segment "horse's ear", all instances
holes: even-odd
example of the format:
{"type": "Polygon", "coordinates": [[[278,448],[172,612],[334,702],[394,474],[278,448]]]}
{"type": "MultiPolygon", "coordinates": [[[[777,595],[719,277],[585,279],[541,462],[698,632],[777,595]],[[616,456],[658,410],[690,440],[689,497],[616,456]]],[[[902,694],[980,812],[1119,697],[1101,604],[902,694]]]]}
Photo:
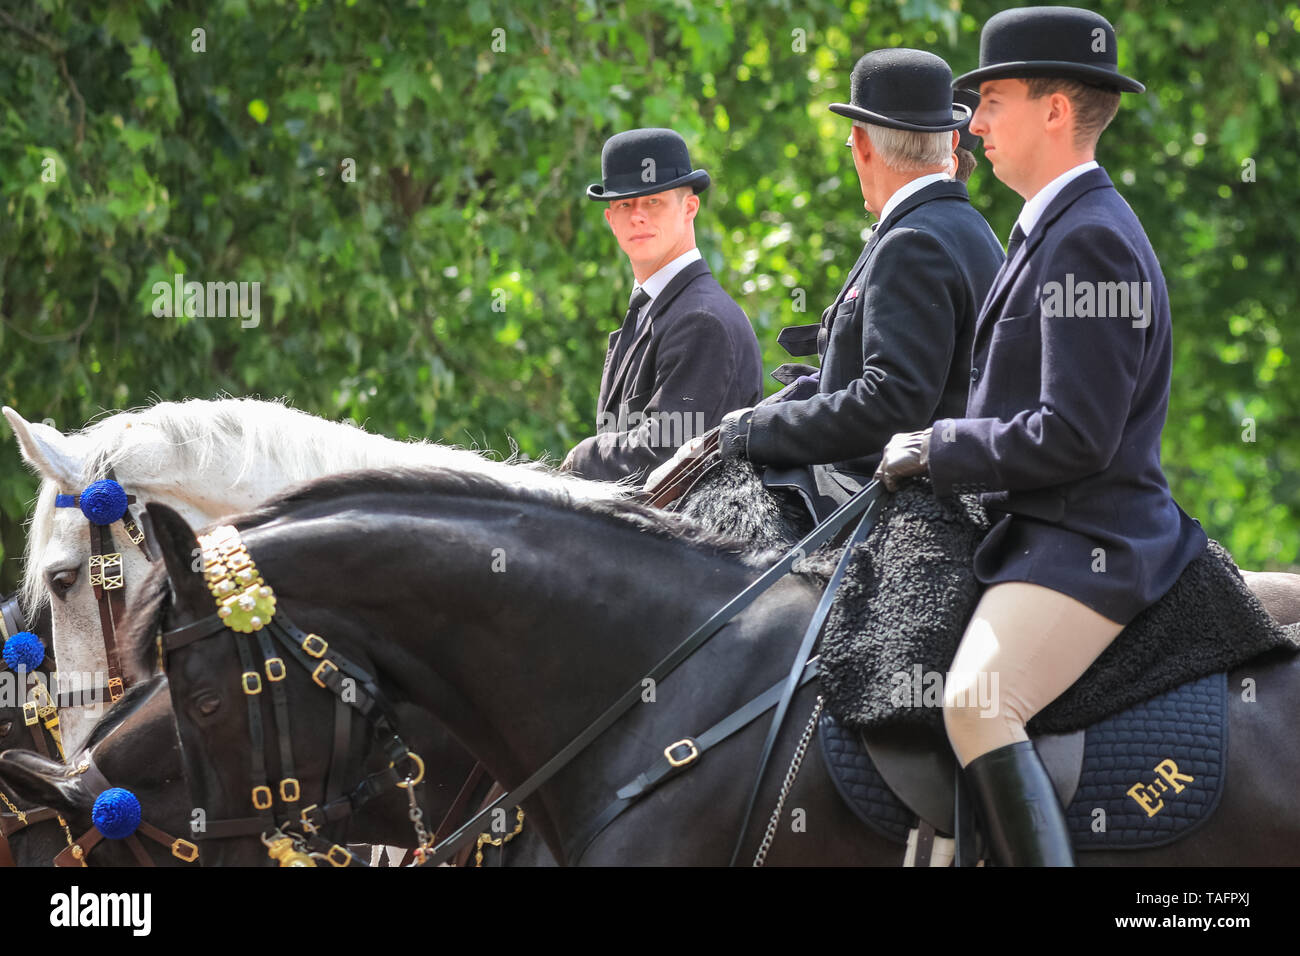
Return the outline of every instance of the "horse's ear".
{"type": "Polygon", "coordinates": [[[51,426],[27,421],[9,406],[3,406],[3,413],[13,430],[18,441],[23,459],[44,477],[53,481],[67,491],[80,492],[81,468],[81,458],[76,452],[74,441],[51,426]]]}
{"type": "Polygon", "coordinates": [[[195,533],[182,516],[170,507],[152,501],[145,506],[156,544],[160,551],[170,579],[174,606],[178,612],[196,614],[211,610],[211,598],[201,572],[200,547],[195,533]]]}
{"type": "Polygon", "coordinates": [[[12,749],[0,753],[0,782],[15,796],[27,802],[65,812],[88,810],[94,800],[82,784],[79,774],[69,778],[67,766],[31,751],[12,749]]]}

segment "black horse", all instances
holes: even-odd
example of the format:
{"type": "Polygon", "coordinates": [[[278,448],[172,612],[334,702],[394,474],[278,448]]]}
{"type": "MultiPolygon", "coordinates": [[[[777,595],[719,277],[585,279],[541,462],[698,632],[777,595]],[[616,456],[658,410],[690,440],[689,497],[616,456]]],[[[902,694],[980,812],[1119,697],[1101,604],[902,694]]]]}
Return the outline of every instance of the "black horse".
{"type": "Polygon", "coordinates": [[[142,862],[135,852],[143,852],[153,866],[195,865],[196,846],[175,840],[190,837],[191,803],[181,775],[181,766],[165,679],[159,675],[131,688],[95,725],[81,752],[66,764],[25,749],[9,749],[0,755],[0,781],[26,803],[54,810],[66,821],[67,833],[52,820],[24,828],[8,839],[17,866],[49,866],[64,852],[64,865],[77,865],[66,853],[70,840],[81,840],[93,831],[92,809],[106,782],[131,791],[139,801],[143,820],[169,839],[137,831],[137,850],[120,839],[98,839],[82,857],[89,866],[135,866],[142,862]]]}
{"type": "MultiPolygon", "coordinates": [[[[631,503],[589,503],[446,471],[358,472],[314,482],[233,521],[285,614],[373,673],[388,696],[436,714],[506,786],[517,784],[544,763],[693,629],[757,577],[776,555],[757,556],[688,522],[631,503]]],[[[657,686],[644,686],[641,701],[524,805],[561,863],[724,864],[729,860],[765,728],[757,721],[624,813],[579,855],[578,837],[615,794],[674,742],[702,731],[782,678],[819,595],[819,582],[791,574],[770,589],[657,686]]],[[[1230,710],[1232,753],[1220,808],[1194,836],[1153,850],[1081,853],[1083,865],[1252,864],[1278,862],[1300,841],[1300,814],[1290,785],[1300,774],[1300,748],[1282,746],[1296,724],[1300,663],[1292,657],[1251,667],[1262,704],[1230,710]]],[[[244,814],[250,785],[249,736],[233,633],[180,646],[168,656],[167,671],[194,802],[224,815],[244,814]]],[[[808,760],[788,796],[785,811],[800,810],[800,833],[783,824],[766,860],[773,864],[898,864],[900,849],[864,829],[841,802],[818,760],[808,760]]],[[[128,644],[141,662],[153,657],[155,635],[212,616],[214,604],[202,577],[192,569],[195,535],[173,511],[149,506],[165,562],[146,585],[147,600],[133,608],[128,644]]],[[[331,699],[303,671],[289,669],[293,739],[306,752],[327,750],[331,699]]],[[[778,769],[786,766],[817,698],[815,683],[798,692],[775,750],[778,769]]],[[[781,772],[769,772],[744,848],[752,855],[778,796],[781,772]]],[[[320,793],[323,761],[302,762],[302,786],[320,793]]]]}

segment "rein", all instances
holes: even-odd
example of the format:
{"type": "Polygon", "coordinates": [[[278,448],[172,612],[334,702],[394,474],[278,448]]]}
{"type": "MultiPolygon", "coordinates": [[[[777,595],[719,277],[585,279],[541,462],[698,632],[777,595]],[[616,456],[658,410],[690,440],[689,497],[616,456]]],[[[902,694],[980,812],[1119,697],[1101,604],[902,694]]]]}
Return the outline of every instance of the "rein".
{"type": "MultiPolygon", "coordinates": [[[[654,666],[644,679],[640,680],[558,753],[521,784],[495,801],[434,848],[424,865],[436,865],[447,859],[469,840],[496,809],[522,802],[581,753],[599,736],[636,705],[648,680],[657,684],[763,593],[792,569],[795,563],[835,537],[848,522],[861,515],[879,499],[880,485],[873,480],[818,525],[775,564],[732,599],[654,666]]],[[[681,766],[692,765],[699,755],[688,748],[676,758],[681,766]]],[[[671,764],[675,758],[671,752],[688,742],[682,741],[667,748],[664,756],[671,764]]],[[[792,678],[797,681],[801,669],[797,668],[792,678]]]]}

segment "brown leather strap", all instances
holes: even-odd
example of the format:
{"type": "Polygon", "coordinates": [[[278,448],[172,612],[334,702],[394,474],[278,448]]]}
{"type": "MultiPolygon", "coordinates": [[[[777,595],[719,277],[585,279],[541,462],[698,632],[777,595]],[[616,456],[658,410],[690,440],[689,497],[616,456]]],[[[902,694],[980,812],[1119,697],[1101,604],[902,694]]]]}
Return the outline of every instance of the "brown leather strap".
{"type": "Polygon", "coordinates": [[[142,820],[138,827],[138,832],[164,847],[174,856],[186,862],[195,862],[198,857],[197,846],[190,841],[178,839],[147,822],[142,820]],[[187,856],[177,850],[191,852],[192,856],[187,856]]]}
{"type": "Polygon", "coordinates": [[[51,757],[42,732],[42,725],[38,719],[37,723],[30,725],[30,731],[34,749],[47,759],[51,757]]]}
{"type": "Polygon", "coordinates": [[[105,838],[94,826],[71,844],[63,849],[54,859],[54,866],[59,867],[80,867],[85,865],[85,859],[93,848],[105,838]]]}
{"type": "Polygon", "coordinates": [[[92,563],[100,563],[99,575],[91,574],[92,586],[98,606],[109,676],[108,693],[109,699],[115,702],[121,695],[124,688],[120,663],[115,637],[115,620],[124,619],[125,606],[124,591],[122,585],[120,556],[106,568],[104,564],[106,555],[113,555],[111,531],[109,527],[90,522],[90,531],[92,563]]]}
{"type": "Polygon", "coordinates": [[[23,811],[25,821],[10,813],[0,814],[0,835],[6,838],[32,825],[57,818],[58,814],[56,810],[42,807],[23,811]]]}
{"type": "Polygon", "coordinates": [[[931,866],[936,833],[934,827],[924,820],[918,818],[918,831],[916,851],[914,858],[914,866],[920,868],[927,868],[931,866]]]}
{"type": "Polygon", "coordinates": [[[136,836],[133,834],[125,838],[125,842],[139,865],[147,867],[154,867],[155,865],[153,861],[136,836]]]}
{"type": "Polygon", "coordinates": [[[0,837],[0,868],[16,867],[17,864],[12,854],[8,839],[5,837],[0,837]]]}
{"type": "Polygon", "coordinates": [[[702,477],[721,461],[719,446],[719,432],[715,429],[707,434],[695,455],[682,461],[651,493],[642,493],[634,498],[645,504],[662,509],[687,496],[702,477]]]}

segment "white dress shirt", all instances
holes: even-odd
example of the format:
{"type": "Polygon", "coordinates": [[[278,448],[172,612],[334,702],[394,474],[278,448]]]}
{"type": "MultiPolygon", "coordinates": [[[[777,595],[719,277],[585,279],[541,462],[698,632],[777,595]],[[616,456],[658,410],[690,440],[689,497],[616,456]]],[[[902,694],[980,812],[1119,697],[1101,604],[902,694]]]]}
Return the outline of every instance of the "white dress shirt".
{"type": "Polygon", "coordinates": [[[945,172],[924,175],[910,181],[897,189],[890,197],[881,211],[878,222],[883,222],[895,208],[911,195],[933,183],[950,179],[949,175],[945,172]]]}
{"type": "Polygon", "coordinates": [[[655,300],[679,272],[689,264],[703,257],[697,247],[689,250],[667,264],[645,280],[635,286],[632,295],[639,286],[651,297],[642,307],[637,319],[637,331],[640,332],[644,320],[655,300]]]}
{"type": "Polygon", "coordinates": [[[1047,207],[1058,194],[1074,179],[1093,169],[1099,168],[1097,161],[1088,161],[1066,171],[1051,181],[1025,203],[1016,221],[1027,238],[1047,207]]]}

